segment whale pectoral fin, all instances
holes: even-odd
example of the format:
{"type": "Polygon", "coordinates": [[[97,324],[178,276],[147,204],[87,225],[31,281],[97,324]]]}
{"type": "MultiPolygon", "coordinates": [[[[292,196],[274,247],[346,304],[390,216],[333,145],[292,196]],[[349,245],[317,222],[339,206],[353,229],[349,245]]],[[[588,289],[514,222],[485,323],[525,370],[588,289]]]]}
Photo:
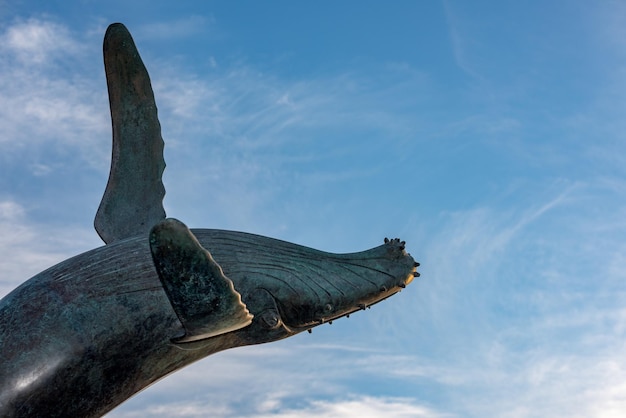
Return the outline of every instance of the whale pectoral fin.
{"type": "Polygon", "coordinates": [[[189,342],[222,334],[245,327],[251,323],[253,318],[242,301],[240,295],[234,288],[232,281],[225,276],[221,268],[214,260],[209,252],[201,246],[191,231],[180,221],[173,219],[166,219],[155,225],[150,232],[150,246],[154,263],[162,284],[172,306],[185,330],[185,335],[174,339],[174,342],[189,342]]]}
{"type": "Polygon", "coordinates": [[[134,236],[147,234],[152,226],[166,217],[162,202],[166,191],[161,179],[165,166],[163,151],[164,145],[153,92],[149,76],[128,30],[122,24],[113,24],[107,29],[103,47],[104,59],[112,122],[113,146],[110,173],[106,189],[94,221],[95,229],[106,244],[134,236]]]}

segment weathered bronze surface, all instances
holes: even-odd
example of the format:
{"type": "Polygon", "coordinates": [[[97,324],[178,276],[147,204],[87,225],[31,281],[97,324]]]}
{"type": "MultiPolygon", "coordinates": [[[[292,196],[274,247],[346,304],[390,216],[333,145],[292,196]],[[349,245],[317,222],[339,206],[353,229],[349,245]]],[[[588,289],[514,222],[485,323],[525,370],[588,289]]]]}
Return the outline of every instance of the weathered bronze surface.
{"type": "Polygon", "coordinates": [[[189,230],[179,221],[166,218],[161,204],[164,193],[161,177],[164,167],[160,129],[149,78],[128,31],[122,24],[111,25],[105,34],[104,52],[113,126],[113,153],[111,173],[96,219],[96,229],[107,244],[67,260],[31,278],[0,301],[0,417],[99,417],[145,387],[191,362],[225,349],[279,340],[365,308],[398,292],[416,276],[416,264],[399,239],[387,240],[379,247],[353,254],[332,254],[274,239],[246,233],[206,229],[189,230]]]}
{"type": "Polygon", "coordinates": [[[112,122],[113,144],[111,167],[108,183],[94,222],[96,230],[105,243],[110,243],[123,237],[138,235],[147,235],[153,225],[166,217],[162,202],[165,192],[161,177],[165,167],[160,124],[157,115],[157,110],[149,76],[130,35],[124,26],[114,24],[109,27],[104,39],[103,51],[112,122]]]}

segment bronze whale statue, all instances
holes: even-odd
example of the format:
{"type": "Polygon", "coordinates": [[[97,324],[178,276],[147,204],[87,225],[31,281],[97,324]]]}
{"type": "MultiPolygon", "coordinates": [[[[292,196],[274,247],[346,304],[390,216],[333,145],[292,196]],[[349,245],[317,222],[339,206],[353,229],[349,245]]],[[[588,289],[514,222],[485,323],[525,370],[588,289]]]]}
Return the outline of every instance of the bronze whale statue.
{"type": "Polygon", "coordinates": [[[62,262],[31,278],[0,301],[0,417],[93,417],[103,415],[148,385],[196,360],[225,349],[279,340],[368,307],[400,291],[417,275],[417,264],[405,250],[403,241],[386,239],[383,245],[359,253],[333,254],[270,238],[247,233],[209,229],[188,229],[181,221],[166,218],[162,205],[163,144],[149,77],[128,31],[122,24],[112,24],[105,35],[104,55],[113,127],[113,155],[109,181],[95,221],[96,230],[107,244],[62,262]]]}

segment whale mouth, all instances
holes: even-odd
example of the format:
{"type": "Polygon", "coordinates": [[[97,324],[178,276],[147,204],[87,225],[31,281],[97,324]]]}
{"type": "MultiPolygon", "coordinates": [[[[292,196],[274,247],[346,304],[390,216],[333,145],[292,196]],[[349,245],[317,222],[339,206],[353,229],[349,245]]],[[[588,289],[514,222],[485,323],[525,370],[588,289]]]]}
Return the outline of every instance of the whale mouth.
{"type": "MultiPolygon", "coordinates": [[[[377,304],[402,291],[403,287],[399,286],[389,290],[385,289],[381,289],[375,297],[366,298],[354,305],[332,310],[328,307],[330,304],[325,305],[324,310],[327,311],[316,315],[320,310],[301,305],[296,307],[288,303],[282,302],[274,298],[283,325],[288,328],[291,332],[296,333],[308,330],[316,326],[324,324],[332,324],[333,321],[349,316],[357,312],[366,310],[377,304]]],[[[405,285],[411,282],[412,276],[406,279],[405,285]]]]}
{"type": "Polygon", "coordinates": [[[285,292],[283,287],[277,291],[267,290],[274,300],[284,325],[295,332],[306,330],[321,324],[328,323],[361,310],[365,310],[399,292],[409,284],[420,274],[415,271],[418,264],[404,250],[404,241],[396,240],[386,240],[384,245],[359,253],[342,255],[329,270],[333,274],[324,276],[322,281],[318,276],[309,276],[310,282],[293,284],[290,292],[285,292]]]}

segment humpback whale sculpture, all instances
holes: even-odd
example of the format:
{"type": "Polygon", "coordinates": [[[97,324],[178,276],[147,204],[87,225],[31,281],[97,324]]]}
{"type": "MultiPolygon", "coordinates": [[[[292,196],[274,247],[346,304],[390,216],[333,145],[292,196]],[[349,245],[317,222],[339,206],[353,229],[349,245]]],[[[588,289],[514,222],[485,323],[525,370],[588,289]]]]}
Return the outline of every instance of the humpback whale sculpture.
{"type": "Polygon", "coordinates": [[[386,240],[383,245],[355,254],[332,254],[270,238],[245,233],[210,229],[189,229],[179,221],[166,218],[161,202],[165,192],[160,178],[165,166],[162,155],[163,145],[150,79],[127,29],[122,24],[111,24],[106,33],[103,47],[113,127],[113,151],[111,173],[94,225],[106,245],[61,262],[28,280],[0,301],[0,417],[90,417],[103,415],[140,390],[172,372],[210,354],[230,348],[279,340],[367,307],[397,293],[417,275],[417,263],[405,251],[403,240],[386,240]]]}

